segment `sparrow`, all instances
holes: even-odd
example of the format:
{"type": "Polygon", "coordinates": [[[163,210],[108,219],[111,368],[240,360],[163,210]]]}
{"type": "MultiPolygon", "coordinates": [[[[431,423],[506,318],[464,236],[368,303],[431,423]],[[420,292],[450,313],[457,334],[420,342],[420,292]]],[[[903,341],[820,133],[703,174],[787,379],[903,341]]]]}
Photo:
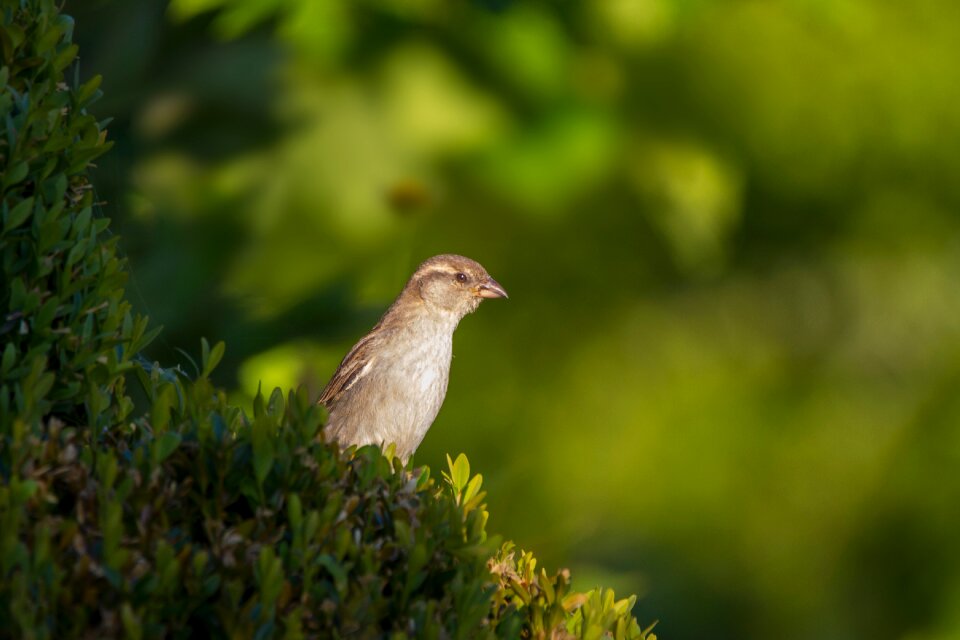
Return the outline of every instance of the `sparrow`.
{"type": "Polygon", "coordinates": [[[327,439],[333,439],[342,446],[376,444],[384,447],[391,443],[396,445],[395,453],[405,463],[417,448],[435,419],[445,398],[452,356],[452,336],[461,319],[476,310],[485,298],[508,298],[504,288],[476,261],[458,255],[446,254],[433,257],[420,264],[399,295],[372,330],[359,340],[344,358],[322,392],[318,402],[328,409],[328,421],[324,428],[327,439]]]}

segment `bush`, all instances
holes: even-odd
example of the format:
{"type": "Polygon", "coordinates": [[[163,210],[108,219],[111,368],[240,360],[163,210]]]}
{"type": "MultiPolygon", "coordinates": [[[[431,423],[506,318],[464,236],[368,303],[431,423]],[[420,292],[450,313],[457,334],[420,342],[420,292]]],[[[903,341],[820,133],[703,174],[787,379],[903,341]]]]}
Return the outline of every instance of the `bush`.
{"type": "Polygon", "coordinates": [[[203,342],[197,376],[147,363],[137,355],[156,333],[144,318],[133,315],[124,296],[125,267],[100,215],[86,173],[91,161],[108,149],[103,127],[85,109],[98,96],[99,77],[68,87],[63,76],[78,54],[71,40],[73,25],[52,0],[3,0],[0,113],[7,129],[1,139],[3,200],[0,245],[4,285],[0,298],[2,354],[0,369],[0,621],[0,636],[31,638],[90,637],[269,637],[442,638],[514,637],[647,638],[630,613],[634,598],[616,602],[611,591],[571,592],[568,573],[537,572],[535,558],[487,536],[481,476],[472,476],[465,456],[449,462],[442,479],[432,478],[429,469],[406,469],[391,454],[372,447],[344,452],[323,440],[323,410],[301,392],[256,397],[252,417],[230,404],[208,378],[225,350],[203,342]],[[142,385],[149,406],[137,417],[126,384],[142,385]]]}

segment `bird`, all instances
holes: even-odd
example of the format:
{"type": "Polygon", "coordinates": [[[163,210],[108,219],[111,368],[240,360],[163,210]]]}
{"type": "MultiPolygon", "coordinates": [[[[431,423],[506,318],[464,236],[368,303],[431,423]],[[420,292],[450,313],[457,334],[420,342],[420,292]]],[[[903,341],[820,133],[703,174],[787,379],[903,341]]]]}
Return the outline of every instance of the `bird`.
{"type": "Polygon", "coordinates": [[[507,292],[478,262],[460,255],[445,254],[432,257],[420,264],[396,299],[373,328],[350,349],[321,393],[318,403],[326,407],[329,416],[323,432],[328,440],[335,440],[342,448],[372,444],[384,447],[395,443],[395,453],[405,464],[416,450],[437,416],[446,394],[452,357],[452,337],[461,319],[476,310],[484,299],[508,298],[507,292]]]}

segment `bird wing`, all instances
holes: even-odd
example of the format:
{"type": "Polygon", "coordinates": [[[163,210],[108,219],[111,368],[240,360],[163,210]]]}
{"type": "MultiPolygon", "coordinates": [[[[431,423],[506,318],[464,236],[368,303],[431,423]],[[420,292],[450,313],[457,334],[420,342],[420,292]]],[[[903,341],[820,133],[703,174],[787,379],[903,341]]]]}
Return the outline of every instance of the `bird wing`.
{"type": "Polygon", "coordinates": [[[375,358],[371,353],[370,344],[373,340],[373,336],[368,334],[357,343],[344,358],[322,392],[318,403],[327,405],[353,386],[372,369],[375,358]]]}

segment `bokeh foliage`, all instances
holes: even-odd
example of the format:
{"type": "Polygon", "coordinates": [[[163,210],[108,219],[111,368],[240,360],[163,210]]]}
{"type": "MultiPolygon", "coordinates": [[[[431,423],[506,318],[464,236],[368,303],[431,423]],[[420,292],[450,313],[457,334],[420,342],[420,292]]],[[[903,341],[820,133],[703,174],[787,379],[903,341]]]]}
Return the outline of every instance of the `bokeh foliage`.
{"type": "Polygon", "coordinates": [[[395,0],[98,2],[76,7],[88,28],[83,70],[103,72],[112,85],[101,107],[113,115],[118,150],[102,161],[97,180],[131,243],[135,303],[170,328],[150,354],[173,363],[176,347],[216,334],[231,345],[221,370],[240,373],[221,382],[249,399],[259,384],[319,388],[351,343],[373,324],[419,259],[452,250],[480,260],[512,293],[507,305],[486,305],[460,327],[448,400],[417,459],[437,467],[446,452],[466,450],[491,489],[492,525],[584,580],[649,591],[636,605],[670,637],[950,637],[960,630],[960,569],[957,462],[960,242],[960,102],[954,61],[960,58],[960,8],[947,0],[893,3],[876,0],[599,0],[588,2],[395,0]]]}

